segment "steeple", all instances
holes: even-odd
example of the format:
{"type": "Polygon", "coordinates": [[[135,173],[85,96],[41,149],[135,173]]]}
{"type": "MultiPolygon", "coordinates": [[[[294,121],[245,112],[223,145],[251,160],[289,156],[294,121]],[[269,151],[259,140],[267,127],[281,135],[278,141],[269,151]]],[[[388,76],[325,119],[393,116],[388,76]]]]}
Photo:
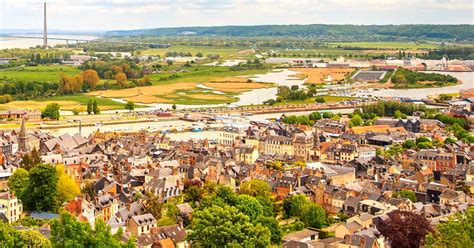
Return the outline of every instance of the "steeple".
{"type": "Polygon", "coordinates": [[[24,117],[23,116],[22,120],[20,132],[18,138],[19,146],[19,150],[23,152],[28,152],[28,136],[26,128],[26,118],[24,117]]]}
{"type": "Polygon", "coordinates": [[[320,146],[320,140],[319,129],[316,125],[316,128],[314,134],[313,141],[314,143],[313,142],[314,149],[319,150],[320,146]]]}

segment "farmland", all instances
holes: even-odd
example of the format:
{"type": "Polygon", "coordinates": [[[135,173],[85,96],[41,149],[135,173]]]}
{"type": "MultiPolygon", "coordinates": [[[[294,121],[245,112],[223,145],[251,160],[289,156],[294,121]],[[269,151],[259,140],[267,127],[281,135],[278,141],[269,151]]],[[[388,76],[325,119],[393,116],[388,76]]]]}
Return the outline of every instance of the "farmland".
{"type": "Polygon", "coordinates": [[[337,82],[346,78],[350,73],[355,70],[352,68],[293,68],[292,71],[300,72],[295,76],[302,78],[307,78],[306,83],[314,83],[312,84],[324,83],[324,80],[331,76],[333,82],[337,82]]]}
{"type": "Polygon", "coordinates": [[[241,58],[246,57],[245,54],[246,53],[238,52],[244,50],[244,48],[241,49],[237,48],[224,48],[216,47],[194,46],[186,46],[179,45],[175,46],[172,46],[168,48],[160,49],[148,49],[141,51],[141,55],[158,55],[165,58],[167,52],[178,52],[191,53],[192,56],[196,56],[196,54],[200,53],[206,56],[210,54],[214,55],[218,55],[224,59],[237,58],[241,58]]]}
{"type": "Polygon", "coordinates": [[[440,45],[436,43],[429,43],[407,42],[397,42],[392,42],[333,42],[327,43],[328,46],[333,48],[342,47],[360,48],[373,49],[396,49],[394,50],[403,49],[435,49],[440,45]]]}
{"type": "Polygon", "coordinates": [[[42,66],[22,67],[18,67],[0,70],[0,82],[8,81],[12,81],[37,82],[58,82],[60,77],[60,73],[64,73],[68,75],[74,75],[79,73],[81,71],[76,67],[71,66],[53,65],[40,65],[42,66]]]}

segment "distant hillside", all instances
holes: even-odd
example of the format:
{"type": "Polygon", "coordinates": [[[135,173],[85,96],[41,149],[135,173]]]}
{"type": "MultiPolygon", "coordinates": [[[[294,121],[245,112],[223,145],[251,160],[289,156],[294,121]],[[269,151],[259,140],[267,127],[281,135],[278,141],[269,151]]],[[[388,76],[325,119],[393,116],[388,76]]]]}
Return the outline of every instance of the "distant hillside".
{"type": "Polygon", "coordinates": [[[245,37],[268,36],[314,37],[344,40],[385,40],[402,39],[407,40],[424,39],[447,40],[474,40],[474,25],[371,25],[334,25],[313,24],[309,25],[269,25],[247,26],[225,26],[203,27],[186,27],[131,30],[124,30],[110,31],[106,32],[106,36],[212,36],[240,36],[245,37]]]}

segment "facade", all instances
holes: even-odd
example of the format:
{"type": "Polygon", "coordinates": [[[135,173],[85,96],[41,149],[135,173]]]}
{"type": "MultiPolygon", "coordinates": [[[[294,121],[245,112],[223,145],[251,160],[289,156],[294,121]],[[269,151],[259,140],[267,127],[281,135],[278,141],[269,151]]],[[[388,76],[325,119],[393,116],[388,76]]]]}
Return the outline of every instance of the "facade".
{"type": "Polygon", "coordinates": [[[14,194],[7,192],[3,193],[0,193],[0,214],[3,213],[3,214],[7,219],[9,223],[15,222],[15,221],[19,220],[21,215],[22,215],[23,209],[22,203],[19,200],[14,194]]]}

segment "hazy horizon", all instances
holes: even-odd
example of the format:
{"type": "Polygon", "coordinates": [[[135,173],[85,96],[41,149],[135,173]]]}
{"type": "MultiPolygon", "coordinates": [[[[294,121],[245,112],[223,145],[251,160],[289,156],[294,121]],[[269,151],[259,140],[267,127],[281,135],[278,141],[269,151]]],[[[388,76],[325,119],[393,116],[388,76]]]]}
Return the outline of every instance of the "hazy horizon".
{"type": "MultiPolygon", "coordinates": [[[[176,27],[219,26],[289,25],[294,24],[338,24],[371,25],[430,24],[474,24],[474,2],[467,0],[456,1],[448,0],[417,0],[413,1],[401,0],[387,0],[383,1],[371,0],[350,1],[338,0],[308,1],[296,1],[236,0],[222,1],[208,0],[193,2],[179,0],[175,1],[135,1],[131,3],[124,0],[106,0],[98,1],[86,0],[78,3],[72,0],[61,0],[48,1],[48,27],[50,31],[101,32],[115,30],[125,30],[176,27]]],[[[15,29],[41,31],[43,19],[43,0],[18,0],[16,1],[1,1],[0,31],[15,29]]]]}

